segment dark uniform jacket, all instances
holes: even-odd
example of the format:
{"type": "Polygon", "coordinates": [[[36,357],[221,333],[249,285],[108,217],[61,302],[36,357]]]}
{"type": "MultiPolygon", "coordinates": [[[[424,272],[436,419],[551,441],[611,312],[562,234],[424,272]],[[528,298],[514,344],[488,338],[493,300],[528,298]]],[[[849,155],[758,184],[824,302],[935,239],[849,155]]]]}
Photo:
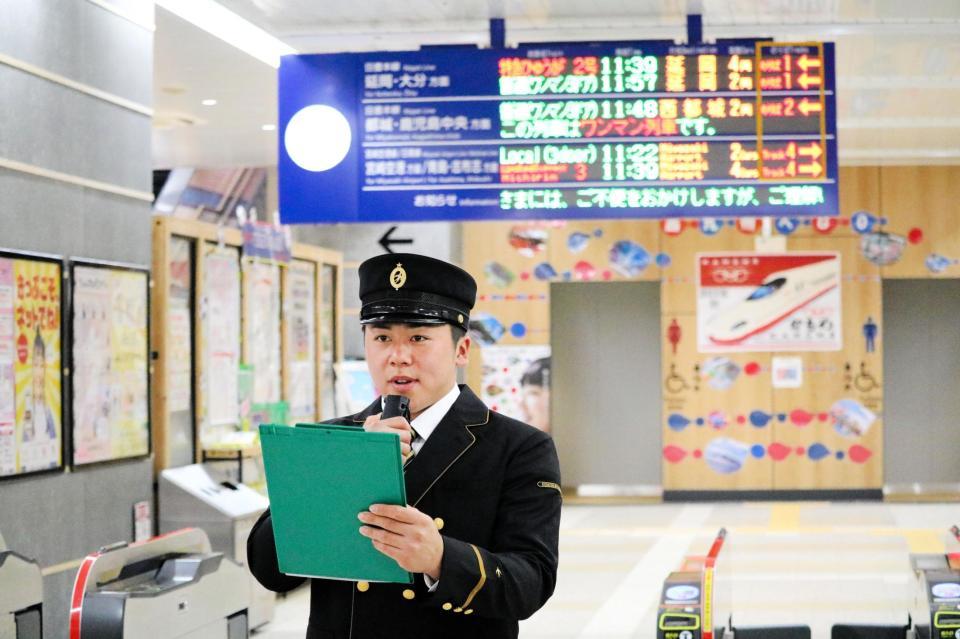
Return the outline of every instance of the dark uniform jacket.
{"type": "MultiPolygon", "coordinates": [[[[558,560],[558,538],[561,504],[559,465],[552,438],[537,429],[489,410],[466,386],[461,386],[461,394],[404,471],[408,504],[434,518],[444,542],[440,579],[436,590],[430,594],[422,575],[414,575],[414,584],[390,584],[312,579],[311,584],[311,609],[307,639],[497,639],[518,637],[518,620],[528,618],[544,604],[554,591],[558,560]]],[[[305,579],[279,573],[269,509],[254,526],[248,541],[248,566],[261,585],[278,592],[289,591],[305,579]]],[[[360,414],[329,422],[337,424],[362,424],[368,416],[382,412],[379,398],[360,414]]]]}

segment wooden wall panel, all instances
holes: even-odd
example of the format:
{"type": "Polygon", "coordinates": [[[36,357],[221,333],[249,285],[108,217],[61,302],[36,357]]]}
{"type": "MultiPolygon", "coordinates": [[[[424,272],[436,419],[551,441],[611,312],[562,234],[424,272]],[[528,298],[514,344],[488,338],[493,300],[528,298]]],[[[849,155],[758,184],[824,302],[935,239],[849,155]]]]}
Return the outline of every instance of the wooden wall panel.
{"type": "Polygon", "coordinates": [[[632,220],[587,220],[568,222],[551,228],[551,238],[549,246],[549,262],[558,273],[558,281],[565,281],[567,272],[573,281],[616,281],[620,280],[639,281],[659,281],[661,274],[656,262],[656,255],[660,252],[658,223],[654,221],[632,220]],[[620,256],[629,247],[637,258],[632,269],[624,262],[614,264],[611,254],[615,246],[621,249],[620,256]],[[646,258],[646,267],[641,268],[644,254],[646,258]]]}
{"type": "Polygon", "coordinates": [[[675,320],[680,327],[681,337],[674,355],[672,343],[664,335],[661,359],[664,367],[663,387],[663,488],[667,490],[740,490],[769,488],[772,481],[772,464],[768,457],[758,458],[748,452],[742,460],[742,467],[737,467],[728,448],[747,450],[756,445],[766,448],[770,443],[770,428],[757,428],[751,425],[749,415],[754,411],[771,412],[768,382],[759,375],[748,375],[744,371],[748,363],[754,363],[762,370],[769,368],[769,354],[739,354],[726,356],[739,367],[740,372],[731,386],[722,390],[714,387],[703,373],[704,362],[714,356],[697,353],[696,341],[696,316],[692,314],[676,315],[663,314],[663,323],[668,326],[675,320]]]}
{"type": "Polygon", "coordinates": [[[882,353],[879,340],[874,351],[867,353],[863,327],[868,317],[880,325],[882,298],[879,268],[860,256],[858,237],[824,236],[817,238],[795,238],[788,242],[789,251],[836,251],[840,253],[842,274],[841,295],[843,330],[843,350],[832,352],[778,353],[774,355],[802,357],[804,365],[803,385],[794,389],[771,389],[773,400],[773,440],[782,447],[779,452],[784,458],[774,463],[774,489],[877,489],[882,488],[882,419],[877,419],[864,437],[844,436],[838,433],[829,414],[836,402],[844,399],[857,401],[878,415],[882,414],[882,353]],[[865,394],[846,384],[849,377],[847,366],[857,375],[862,361],[878,386],[865,394]],[[851,456],[850,449],[857,445],[862,446],[851,456]],[[869,458],[863,459],[864,451],[870,451],[869,458]],[[812,449],[817,444],[824,448],[812,449]]]}
{"type": "Polygon", "coordinates": [[[753,251],[755,236],[746,234],[725,225],[716,235],[707,236],[698,228],[686,222],[686,228],[677,236],[663,235],[661,241],[662,252],[669,257],[670,265],[662,271],[664,284],[661,288],[661,313],[665,316],[669,314],[696,314],[696,255],[701,252],[738,251],[753,251]]]}
{"type": "Polygon", "coordinates": [[[501,344],[534,344],[549,343],[549,281],[539,279],[533,275],[536,266],[549,260],[550,231],[543,224],[487,222],[464,223],[464,268],[476,278],[478,286],[477,304],[471,316],[475,318],[482,314],[492,315],[505,329],[501,344]],[[530,236],[542,236],[544,240],[539,249],[511,246],[511,230],[530,236]],[[516,322],[532,329],[521,337],[512,336],[509,329],[516,322]]]}
{"type": "MultiPolygon", "coordinates": [[[[878,215],[880,211],[880,167],[859,166],[857,167],[840,167],[838,179],[839,185],[840,215],[847,218],[857,211],[868,211],[878,215]]],[[[848,235],[853,233],[849,226],[843,227],[848,235]]]]}
{"type": "Polygon", "coordinates": [[[471,316],[472,320],[485,313],[493,316],[503,327],[503,333],[497,342],[498,345],[542,344],[549,344],[549,301],[544,294],[531,294],[543,296],[534,300],[521,294],[510,294],[510,299],[480,299],[471,316]],[[511,327],[515,324],[521,324],[525,331],[522,336],[518,337],[511,333],[511,327]]]}
{"type": "MultiPolygon", "coordinates": [[[[663,438],[663,487],[668,490],[873,489],[883,486],[882,277],[960,277],[960,167],[844,167],[840,169],[840,216],[834,229],[826,229],[803,223],[786,241],[788,251],[837,251],[841,254],[842,280],[843,349],[837,352],[724,354],[741,372],[726,391],[713,387],[703,370],[714,355],[696,352],[696,253],[755,250],[756,235],[741,232],[725,219],[718,233],[710,236],[689,220],[680,235],[663,234],[657,221],[584,221],[545,223],[472,223],[464,225],[465,267],[483,279],[486,263],[495,259],[517,275],[510,287],[498,288],[490,281],[480,283],[483,299],[476,310],[494,313],[508,329],[512,321],[523,321],[531,330],[521,340],[507,336],[502,343],[549,343],[549,332],[539,332],[540,322],[549,322],[549,282],[537,280],[532,271],[541,262],[551,265],[559,282],[580,261],[588,262],[602,281],[606,270],[610,279],[661,279],[663,438]],[[875,231],[891,232],[907,238],[914,227],[922,233],[906,244],[900,262],[883,268],[864,258],[861,236],[850,225],[850,217],[861,210],[876,217],[875,231]],[[842,399],[854,400],[878,416],[862,437],[843,436],[834,427],[830,409],[842,399]],[[610,247],[623,238],[644,247],[652,263],[634,278],[625,278],[610,267],[610,247]],[[752,448],[738,473],[718,473],[706,461],[711,442],[722,437],[752,448]],[[771,374],[772,356],[800,356],[804,363],[804,382],[799,389],[773,389],[771,374]],[[528,226],[546,230],[544,249],[530,257],[521,255],[507,243],[511,228],[528,226]],[[547,296],[541,307],[491,296],[539,293],[547,296]],[[869,317],[880,327],[873,351],[867,351],[863,327],[869,317]],[[674,319],[683,334],[675,354],[666,335],[674,319]],[[940,273],[932,272],[925,261],[934,252],[949,262],[940,273]],[[809,447],[819,443],[830,453],[817,462],[810,460],[809,447]],[[751,425],[750,414],[756,412],[772,416],[766,428],[751,425]],[[585,247],[574,253],[568,241],[572,233],[582,233],[585,247]],[[771,459],[771,445],[779,443],[788,454],[779,462],[771,459]],[[683,452],[683,459],[672,462],[665,459],[671,446],[683,452]],[[660,253],[670,264],[661,268],[653,262],[660,253]],[[857,447],[856,461],[850,459],[852,448],[857,447]]],[[[473,356],[467,378],[479,383],[479,358],[473,356]]]]}
{"type": "Polygon", "coordinates": [[[883,277],[895,278],[960,277],[960,166],[886,166],[880,168],[881,213],[888,221],[885,230],[908,240],[902,257],[897,263],[883,267],[883,277]],[[931,269],[927,260],[933,265],[940,261],[941,270],[931,269]],[[910,239],[919,240],[914,244],[910,239]]]}
{"type": "Polygon", "coordinates": [[[549,285],[530,276],[523,278],[524,273],[531,274],[537,264],[548,259],[549,251],[550,231],[544,225],[531,223],[473,222],[463,224],[463,267],[477,279],[479,295],[530,293],[546,293],[549,285]],[[543,238],[541,242],[525,241],[522,236],[543,238]],[[518,237],[514,238],[515,245],[510,244],[512,230],[518,237]]]}
{"type": "MultiPolygon", "coordinates": [[[[549,261],[549,246],[553,239],[548,224],[536,222],[471,222],[462,224],[463,240],[463,268],[474,276],[478,285],[477,301],[471,316],[472,321],[486,314],[493,317],[503,330],[503,334],[497,341],[497,345],[549,344],[549,281],[539,279],[533,275],[537,265],[549,261]],[[518,337],[511,333],[511,328],[515,323],[524,326],[524,334],[518,337]],[[524,242],[536,237],[543,238],[541,243],[524,242]]],[[[483,349],[481,344],[474,340],[465,374],[467,383],[479,394],[482,385],[483,349]]]]}

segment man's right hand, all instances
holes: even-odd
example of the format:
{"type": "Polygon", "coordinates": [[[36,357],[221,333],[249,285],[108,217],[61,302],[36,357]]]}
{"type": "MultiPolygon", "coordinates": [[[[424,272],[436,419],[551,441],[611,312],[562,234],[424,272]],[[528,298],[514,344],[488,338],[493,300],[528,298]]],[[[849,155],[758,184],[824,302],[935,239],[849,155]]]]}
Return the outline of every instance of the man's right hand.
{"type": "Polygon", "coordinates": [[[379,419],[382,413],[369,416],[365,421],[363,425],[364,430],[368,432],[383,432],[397,434],[400,439],[402,456],[406,459],[411,454],[412,430],[410,424],[404,417],[400,416],[389,418],[385,420],[379,419]]]}

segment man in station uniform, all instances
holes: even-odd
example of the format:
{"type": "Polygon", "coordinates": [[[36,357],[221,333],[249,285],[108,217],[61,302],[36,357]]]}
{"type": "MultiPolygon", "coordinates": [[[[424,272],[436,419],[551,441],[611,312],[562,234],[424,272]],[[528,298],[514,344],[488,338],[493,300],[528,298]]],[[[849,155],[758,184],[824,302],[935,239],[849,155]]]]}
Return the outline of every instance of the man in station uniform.
{"type": "MultiPolygon", "coordinates": [[[[362,425],[368,431],[398,433],[405,458],[406,507],[377,505],[358,515],[358,531],[378,550],[415,575],[414,584],[388,584],[312,579],[308,639],[497,639],[518,637],[518,621],[535,613],[554,592],[558,559],[558,534],[561,504],[559,464],[551,437],[535,428],[490,411],[466,385],[456,385],[456,368],[466,366],[470,341],[466,331],[476,294],[476,282],[467,272],[446,262],[414,254],[390,254],[368,259],[359,268],[366,364],[381,395],[404,395],[410,399],[410,423],[403,416],[381,420],[381,397],[361,413],[329,423],[362,425]]],[[[248,541],[248,566],[260,583],[273,591],[286,592],[305,581],[279,572],[269,510],[255,524],[248,541]]],[[[323,546],[323,539],[305,541],[323,546]]]]}

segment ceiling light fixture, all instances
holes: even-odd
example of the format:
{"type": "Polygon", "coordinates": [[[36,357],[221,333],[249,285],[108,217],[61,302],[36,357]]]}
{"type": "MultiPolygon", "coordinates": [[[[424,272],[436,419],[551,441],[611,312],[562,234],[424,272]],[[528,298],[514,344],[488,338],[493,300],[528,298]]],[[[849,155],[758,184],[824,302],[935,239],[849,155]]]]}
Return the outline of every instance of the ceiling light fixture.
{"type": "Polygon", "coordinates": [[[156,0],[156,5],[174,14],[201,29],[271,66],[278,69],[281,56],[295,54],[296,50],[257,26],[212,0],[156,0]]]}
{"type": "Polygon", "coordinates": [[[260,127],[264,131],[272,131],[276,130],[276,125],[272,124],[265,124],[260,127]]]}
{"type": "Polygon", "coordinates": [[[205,99],[200,102],[204,106],[213,106],[217,105],[217,100],[215,99],[205,99]]]}

